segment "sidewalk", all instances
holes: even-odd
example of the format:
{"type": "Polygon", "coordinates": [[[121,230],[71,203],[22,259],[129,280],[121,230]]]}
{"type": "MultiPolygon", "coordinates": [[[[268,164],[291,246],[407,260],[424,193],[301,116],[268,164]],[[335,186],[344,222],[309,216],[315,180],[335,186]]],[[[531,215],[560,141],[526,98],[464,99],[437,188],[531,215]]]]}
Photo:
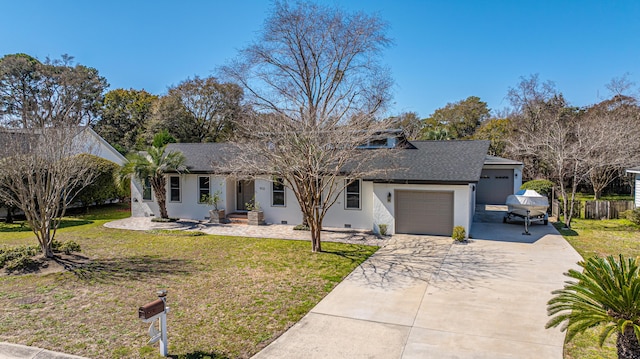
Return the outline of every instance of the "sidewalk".
{"type": "Polygon", "coordinates": [[[39,348],[26,346],[15,344],[0,342],[0,359],[87,359],[82,357],[55,352],[39,348]]]}

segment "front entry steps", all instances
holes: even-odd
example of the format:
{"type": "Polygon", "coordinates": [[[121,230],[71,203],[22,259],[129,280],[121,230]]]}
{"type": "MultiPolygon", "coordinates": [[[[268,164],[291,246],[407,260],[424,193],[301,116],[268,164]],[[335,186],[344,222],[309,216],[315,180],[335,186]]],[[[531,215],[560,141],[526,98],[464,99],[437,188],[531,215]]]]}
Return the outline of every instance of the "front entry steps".
{"type": "Polygon", "coordinates": [[[248,216],[246,212],[242,213],[243,212],[235,212],[227,215],[227,220],[228,218],[230,224],[236,224],[247,225],[248,223],[248,216]]]}

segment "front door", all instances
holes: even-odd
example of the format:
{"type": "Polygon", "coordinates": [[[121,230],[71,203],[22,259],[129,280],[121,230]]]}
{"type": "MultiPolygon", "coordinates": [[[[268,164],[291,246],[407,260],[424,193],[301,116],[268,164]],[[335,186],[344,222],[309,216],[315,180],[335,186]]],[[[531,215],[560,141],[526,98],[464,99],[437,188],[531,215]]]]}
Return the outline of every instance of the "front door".
{"type": "Polygon", "coordinates": [[[240,211],[246,211],[247,207],[246,205],[254,200],[255,192],[254,181],[250,180],[241,180],[237,181],[236,190],[236,209],[240,211]]]}

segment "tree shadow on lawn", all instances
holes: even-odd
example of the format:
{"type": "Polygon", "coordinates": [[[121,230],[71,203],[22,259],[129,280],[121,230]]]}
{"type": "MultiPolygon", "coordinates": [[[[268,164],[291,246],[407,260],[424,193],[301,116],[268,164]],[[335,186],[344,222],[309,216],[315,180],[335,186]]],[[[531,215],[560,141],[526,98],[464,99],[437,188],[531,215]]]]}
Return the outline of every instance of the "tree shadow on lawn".
{"type": "Polygon", "coordinates": [[[168,355],[169,358],[178,359],[231,359],[228,356],[217,353],[208,353],[201,351],[192,352],[192,353],[173,355],[168,355]]]}
{"type": "Polygon", "coordinates": [[[347,248],[335,249],[326,249],[326,245],[322,252],[326,254],[334,255],[350,260],[351,263],[360,263],[364,261],[371,256],[374,252],[358,245],[351,245],[347,248]]]}
{"type": "Polygon", "coordinates": [[[190,275],[194,268],[190,260],[176,259],[167,259],[149,255],[129,257],[93,260],[88,263],[70,269],[76,276],[83,280],[90,281],[95,281],[104,283],[114,281],[143,281],[151,279],[163,277],[167,275],[190,275]]]}

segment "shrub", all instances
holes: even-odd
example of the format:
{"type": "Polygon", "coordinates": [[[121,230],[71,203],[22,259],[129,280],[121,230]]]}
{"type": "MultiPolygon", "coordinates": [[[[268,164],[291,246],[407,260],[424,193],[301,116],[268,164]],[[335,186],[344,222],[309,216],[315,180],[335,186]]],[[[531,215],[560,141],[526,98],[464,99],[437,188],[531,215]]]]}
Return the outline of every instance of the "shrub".
{"type": "Polygon", "coordinates": [[[624,218],[627,219],[637,225],[640,225],[640,208],[636,208],[636,209],[624,211],[625,212],[620,212],[620,218],[624,218]]]}
{"type": "Polygon", "coordinates": [[[0,250],[0,268],[4,268],[10,272],[17,270],[24,269],[33,266],[35,262],[32,257],[39,253],[40,251],[39,247],[35,246],[20,246],[15,248],[0,250]]]}
{"type": "Polygon", "coordinates": [[[83,154],[79,156],[85,158],[92,172],[96,176],[91,184],[80,190],[76,196],[76,200],[80,201],[84,207],[88,207],[94,203],[101,204],[108,200],[126,197],[128,189],[118,186],[115,180],[115,175],[120,167],[115,163],[93,155],[83,154]]]}
{"type": "Polygon", "coordinates": [[[551,197],[552,191],[555,184],[549,180],[539,179],[537,180],[532,180],[524,183],[520,188],[526,190],[534,190],[540,194],[549,198],[551,197]]]}
{"type": "Polygon", "coordinates": [[[298,224],[300,225],[296,225],[293,229],[296,230],[302,230],[309,231],[310,229],[310,227],[306,225],[302,224],[298,224]]]}
{"type": "Polygon", "coordinates": [[[72,253],[73,252],[81,252],[81,248],[79,244],[77,242],[73,241],[59,242],[54,240],[52,243],[52,250],[55,251],[59,252],[63,252],[68,255],[72,253]]]}
{"type": "Polygon", "coordinates": [[[466,232],[464,227],[460,226],[456,226],[453,228],[453,232],[452,237],[455,241],[459,242],[463,242],[466,238],[466,232]]]}
{"type": "Polygon", "coordinates": [[[387,235],[387,224],[380,224],[378,225],[380,233],[382,236],[387,235]]]}

